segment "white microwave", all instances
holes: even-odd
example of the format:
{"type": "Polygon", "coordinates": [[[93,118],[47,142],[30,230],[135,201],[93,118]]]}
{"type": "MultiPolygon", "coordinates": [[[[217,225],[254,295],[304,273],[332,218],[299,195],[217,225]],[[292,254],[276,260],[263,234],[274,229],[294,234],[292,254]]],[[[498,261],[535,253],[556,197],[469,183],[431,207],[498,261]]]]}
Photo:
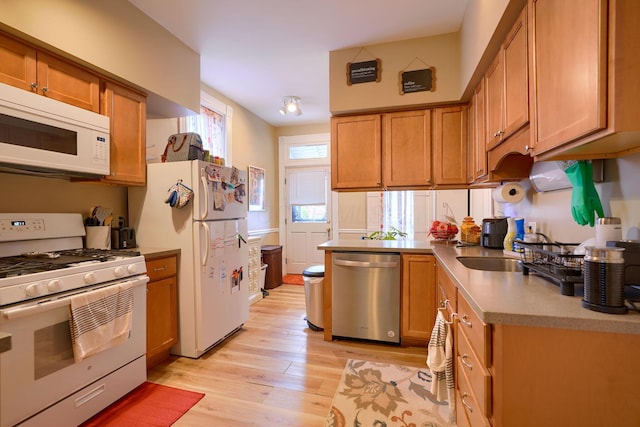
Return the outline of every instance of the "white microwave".
{"type": "Polygon", "coordinates": [[[109,175],[110,169],[110,121],[108,117],[27,91],[0,83],[0,171],[29,173],[47,176],[70,176],[93,177],[109,175]]]}

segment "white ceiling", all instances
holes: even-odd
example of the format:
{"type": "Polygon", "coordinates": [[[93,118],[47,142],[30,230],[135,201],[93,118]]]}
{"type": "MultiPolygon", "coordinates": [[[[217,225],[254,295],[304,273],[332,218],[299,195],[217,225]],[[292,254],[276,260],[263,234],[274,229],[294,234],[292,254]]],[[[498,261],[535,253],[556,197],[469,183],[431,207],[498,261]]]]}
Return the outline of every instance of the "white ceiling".
{"type": "Polygon", "coordinates": [[[272,125],[279,126],[325,123],[329,121],[329,51],[455,32],[459,30],[469,0],[208,0],[128,0],[134,5],[201,55],[201,81],[241,105],[272,125]],[[282,116],[278,111],[282,104],[282,98],[289,95],[300,96],[303,114],[299,116],[282,116]]]}

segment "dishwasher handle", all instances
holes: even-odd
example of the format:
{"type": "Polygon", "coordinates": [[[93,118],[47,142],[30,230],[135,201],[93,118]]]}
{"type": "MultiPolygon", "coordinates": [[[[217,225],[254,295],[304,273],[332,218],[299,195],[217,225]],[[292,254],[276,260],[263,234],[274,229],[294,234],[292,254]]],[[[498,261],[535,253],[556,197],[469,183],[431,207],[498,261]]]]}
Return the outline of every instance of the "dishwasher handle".
{"type": "Polygon", "coordinates": [[[356,261],[341,259],[335,259],[333,264],[340,266],[352,267],[369,268],[394,268],[398,267],[398,262],[394,261],[371,262],[369,261],[356,261]]]}

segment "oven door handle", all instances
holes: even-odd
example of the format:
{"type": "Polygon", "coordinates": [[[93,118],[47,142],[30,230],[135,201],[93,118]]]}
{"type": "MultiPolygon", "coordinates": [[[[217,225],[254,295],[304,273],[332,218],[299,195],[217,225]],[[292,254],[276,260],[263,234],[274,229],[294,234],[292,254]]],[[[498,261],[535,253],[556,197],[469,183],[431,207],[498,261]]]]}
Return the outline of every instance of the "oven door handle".
{"type": "MultiPolygon", "coordinates": [[[[0,312],[1,317],[7,320],[13,320],[29,316],[37,313],[41,313],[50,310],[65,306],[70,304],[71,297],[83,292],[77,292],[70,295],[56,299],[44,301],[35,305],[24,307],[19,307],[2,310],[0,312]]],[[[149,279],[147,275],[128,281],[132,283],[132,287],[146,285],[149,279]]],[[[111,284],[109,286],[113,286],[116,284],[111,284]]],[[[124,284],[128,282],[120,282],[124,284]]]]}

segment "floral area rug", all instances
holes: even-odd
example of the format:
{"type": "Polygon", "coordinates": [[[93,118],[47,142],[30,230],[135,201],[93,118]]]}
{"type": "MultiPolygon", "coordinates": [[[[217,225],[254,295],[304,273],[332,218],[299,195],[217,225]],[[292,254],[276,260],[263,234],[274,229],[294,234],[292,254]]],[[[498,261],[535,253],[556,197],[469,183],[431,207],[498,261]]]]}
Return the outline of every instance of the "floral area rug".
{"type": "Polygon", "coordinates": [[[378,363],[352,359],[347,362],[338,388],[334,396],[330,412],[325,422],[325,427],[344,427],[349,426],[374,427],[390,427],[394,426],[411,427],[444,427],[453,426],[447,402],[438,402],[430,391],[431,383],[431,374],[428,368],[419,368],[383,363],[378,363]]]}

